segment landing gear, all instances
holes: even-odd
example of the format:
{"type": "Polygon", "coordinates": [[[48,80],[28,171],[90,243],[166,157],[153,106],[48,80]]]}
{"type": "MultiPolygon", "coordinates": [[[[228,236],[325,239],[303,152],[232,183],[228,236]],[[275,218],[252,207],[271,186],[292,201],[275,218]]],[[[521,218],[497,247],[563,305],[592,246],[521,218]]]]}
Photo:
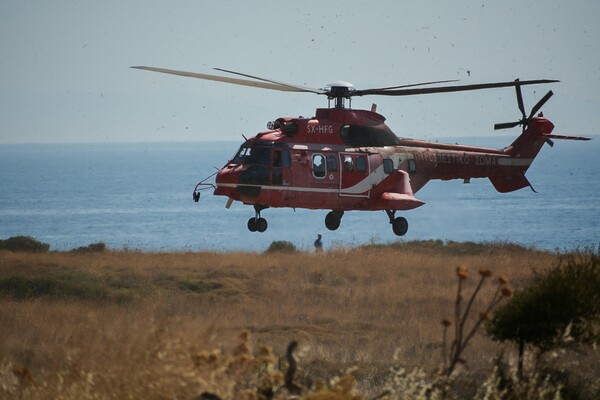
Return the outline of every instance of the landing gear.
{"type": "Polygon", "coordinates": [[[405,217],[395,217],[395,210],[385,210],[389,218],[390,225],[392,223],[392,229],[394,233],[398,236],[403,236],[407,233],[408,229],[408,223],[405,217]]]}
{"type": "Polygon", "coordinates": [[[257,218],[253,217],[248,220],[247,226],[250,232],[265,232],[268,226],[266,219],[262,218],[257,218]]]}
{"type": "Polygon", "coordinates": [[[398,217],[396,218],[395,218],[392,224],[392,228],[394,233],[398,236],[403,236],[407,233],[408,229],[408,223],[405,217],[398,217]]]}
{"type": "Polygon", "coordinates": [[[255,217],[249,218],[247,225],[249,232],[259,232],[261,233],[266,231],[268,227],[267,219],[260,217],[260,212],[269,207],[258,205],[254,205],[255,213],[255,217]]]}
{"type": "Polygon", "coordinates": [[[333,231],[338,229],[340,225],[342,216],[343,216],[344,212],[342,211],[331,211],[326,215],[325,222],[326,228],[333,231]]]}

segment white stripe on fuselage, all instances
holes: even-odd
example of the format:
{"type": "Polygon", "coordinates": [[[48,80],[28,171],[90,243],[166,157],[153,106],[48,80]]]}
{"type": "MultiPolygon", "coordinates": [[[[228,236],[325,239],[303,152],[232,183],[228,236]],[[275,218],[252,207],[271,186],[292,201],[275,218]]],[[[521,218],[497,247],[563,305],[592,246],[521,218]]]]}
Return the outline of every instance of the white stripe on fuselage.
{"type": "Polygon", "coordinates": [[[498,161],[498,165],[503,166],[529,166],[533,163],[533,159],[521,158],[499,158],[498,161]]]}

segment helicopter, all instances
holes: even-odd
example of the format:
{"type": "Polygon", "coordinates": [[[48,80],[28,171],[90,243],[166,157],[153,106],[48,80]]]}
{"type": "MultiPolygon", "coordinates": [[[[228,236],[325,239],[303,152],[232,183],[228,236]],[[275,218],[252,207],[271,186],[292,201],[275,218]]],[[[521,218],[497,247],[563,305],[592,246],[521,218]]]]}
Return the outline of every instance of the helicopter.
{"type": "Polygon", "coordinates": [[[198,203],[202,190],[213,190],[215,195],[228,197],[227,209],[235,200],[254,207],[254,215],[246,222],[250,232],[266,232],[269,223],[260,213],[271,207],[279,207],[330,210],[325,217],[325,226],[330,230],[339,229],[344,212],[359,210],[385,211],[394,235],[403,236],[408,232],[408,220],[395,213],[416,208],[426,204],[414,195],[431,180],[461,179],[468,184],[472,178],[488,178],[499,193],[506,193],[529,187],[535,191],[525,175],[544,143],[553,146],[553,139],[568,140],[591,140],[585,137],[552,134],[555,125],[539,111],[554,93],[550,90],[526,114],[521,86],[554,83],[560,81],[546,79],[524,80],[462,85],[448,84],[457,80],[445,80],[359,90],[348,82],[337,81],[323,88],[315,88],[276,81],[220,68],[213,69],[232,76],[215,75],[144,66],[132,66],[138,69],[264,89],[325,95],[328,100],[328,108],[317,108],[313,117],[280,117],[267,123],[267,130],[245,139],[231,160],[216,172],[198,183],[193,190],[193,200],[198,203]],[[521,118],[513,122],[495,124],[494,129],[522,128],[521,134],[508,146],[501,149],[435,142],[397,137],[385,122],[386,118],[377,112],[375,103],[370,110],[352,109],[351,102],[354,96],[401,96],[481,90],[514,86],[521,118]],[[214,183],[207,182],[216,175],[214,183]]]}

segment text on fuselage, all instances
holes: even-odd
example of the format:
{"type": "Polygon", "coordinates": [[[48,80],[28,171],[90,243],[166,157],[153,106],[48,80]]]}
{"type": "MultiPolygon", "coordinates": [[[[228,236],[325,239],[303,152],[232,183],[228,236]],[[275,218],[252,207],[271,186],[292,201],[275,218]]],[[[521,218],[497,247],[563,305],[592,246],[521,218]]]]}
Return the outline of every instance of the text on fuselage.
{"type": "Polygon", "coordinates": [[[331,125],[311,124],[307,124],[307,133],[310,134],[332,134],[333,132],[333,126],[331,125]]]}
{"type": "Polygon", "coordinates": [[[442,153],[435,153],[426,152],[422,153],[417,153],[413,155],[417,161],[428,161],[433,163],[444,164],[469,165],[484,166],[497,165],[497,158],[493,156],[483,155],[452,154],[442,153]]]}

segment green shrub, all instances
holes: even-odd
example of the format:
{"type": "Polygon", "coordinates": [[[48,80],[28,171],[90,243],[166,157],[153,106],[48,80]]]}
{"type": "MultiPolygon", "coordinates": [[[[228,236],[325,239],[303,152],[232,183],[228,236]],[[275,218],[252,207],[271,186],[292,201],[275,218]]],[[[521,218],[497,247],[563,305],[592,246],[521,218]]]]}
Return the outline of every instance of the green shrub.
{"type": "Polygon", "coordinates": [[[297,250],[296,246],[292,243],[288,241],[274,241],[270,244],[269,248],[266,251],[267,253],[272,252],[287,252],[292,253],[297,251],[297,250]]]}
{"type": "Polygon", "coordinates": [[[488,334],[496,341],[515,341],[519,346],[519,369],[521,370],[525,345],[533,345],[541,352],[574,344],[592,344],[600,342],[600,256],[592,254],[573,257],[553,268],[540,272],[536,272],[532,281],[523,289],[515,293],[514,297],[498,309],[487,327],[488,334]]]}
{"type": "Polygon", "coordinates": [[[395,242],[387,244],[379,244],[373,243],[361,246],[359,247],[367,250],[371,249],[375,250],[382,249],[394,249],[405,252],[409,251],[430,254],[445,254],[453,256],[462,256],[488,254],[494,254],[499,252],[524,253],[531,251],[535,249],[524,247],[518,244],[507,242],[462,242],[435,240],[424,240],[404,241],[400,240],[395,242]]]}
{"type": "Polygon", "coordinates": [[[0,276],[0,298],[7,298],[17,300],[29,300],[36,299],[86,301],[99,303],[114,302],[121,303],[131,301],[151,292],[154,288],[138,277],[133,276],[107,275],[101,276],[80,271],[61,271],[29,274],[25,271],[14,275],[0,276]]]}
{"type": "Polygon", "coordinates": [[[0,250],[7,250],[15,252],[42,253],[46,253],[49,249],[50,245],[39,241],[31,237],[27,236],[14,236],[16,237],[11,237],[5,240],[0,240],[0,250]]]}
{"type": "Polygon", "coordinates": [[[30,276],[18,275],[0,278],[0,295],[11,297],[18,300],[31,299],[42,297],[47,297],[57,299],[106,300],[109,294],[106,288],[96,277],[85,274],[80,274],[76,275],[65,273],[54,274],[41,276],[30,276]]]}
{"type": "Polygon", "coordinates": [[[100,253],[106,251],[106,244],[102,242],[97,242],[99,243],[93,243],[87,246],[78,247],[78,248],[72,250],[72,252],[81,253],[100,253]]]}

